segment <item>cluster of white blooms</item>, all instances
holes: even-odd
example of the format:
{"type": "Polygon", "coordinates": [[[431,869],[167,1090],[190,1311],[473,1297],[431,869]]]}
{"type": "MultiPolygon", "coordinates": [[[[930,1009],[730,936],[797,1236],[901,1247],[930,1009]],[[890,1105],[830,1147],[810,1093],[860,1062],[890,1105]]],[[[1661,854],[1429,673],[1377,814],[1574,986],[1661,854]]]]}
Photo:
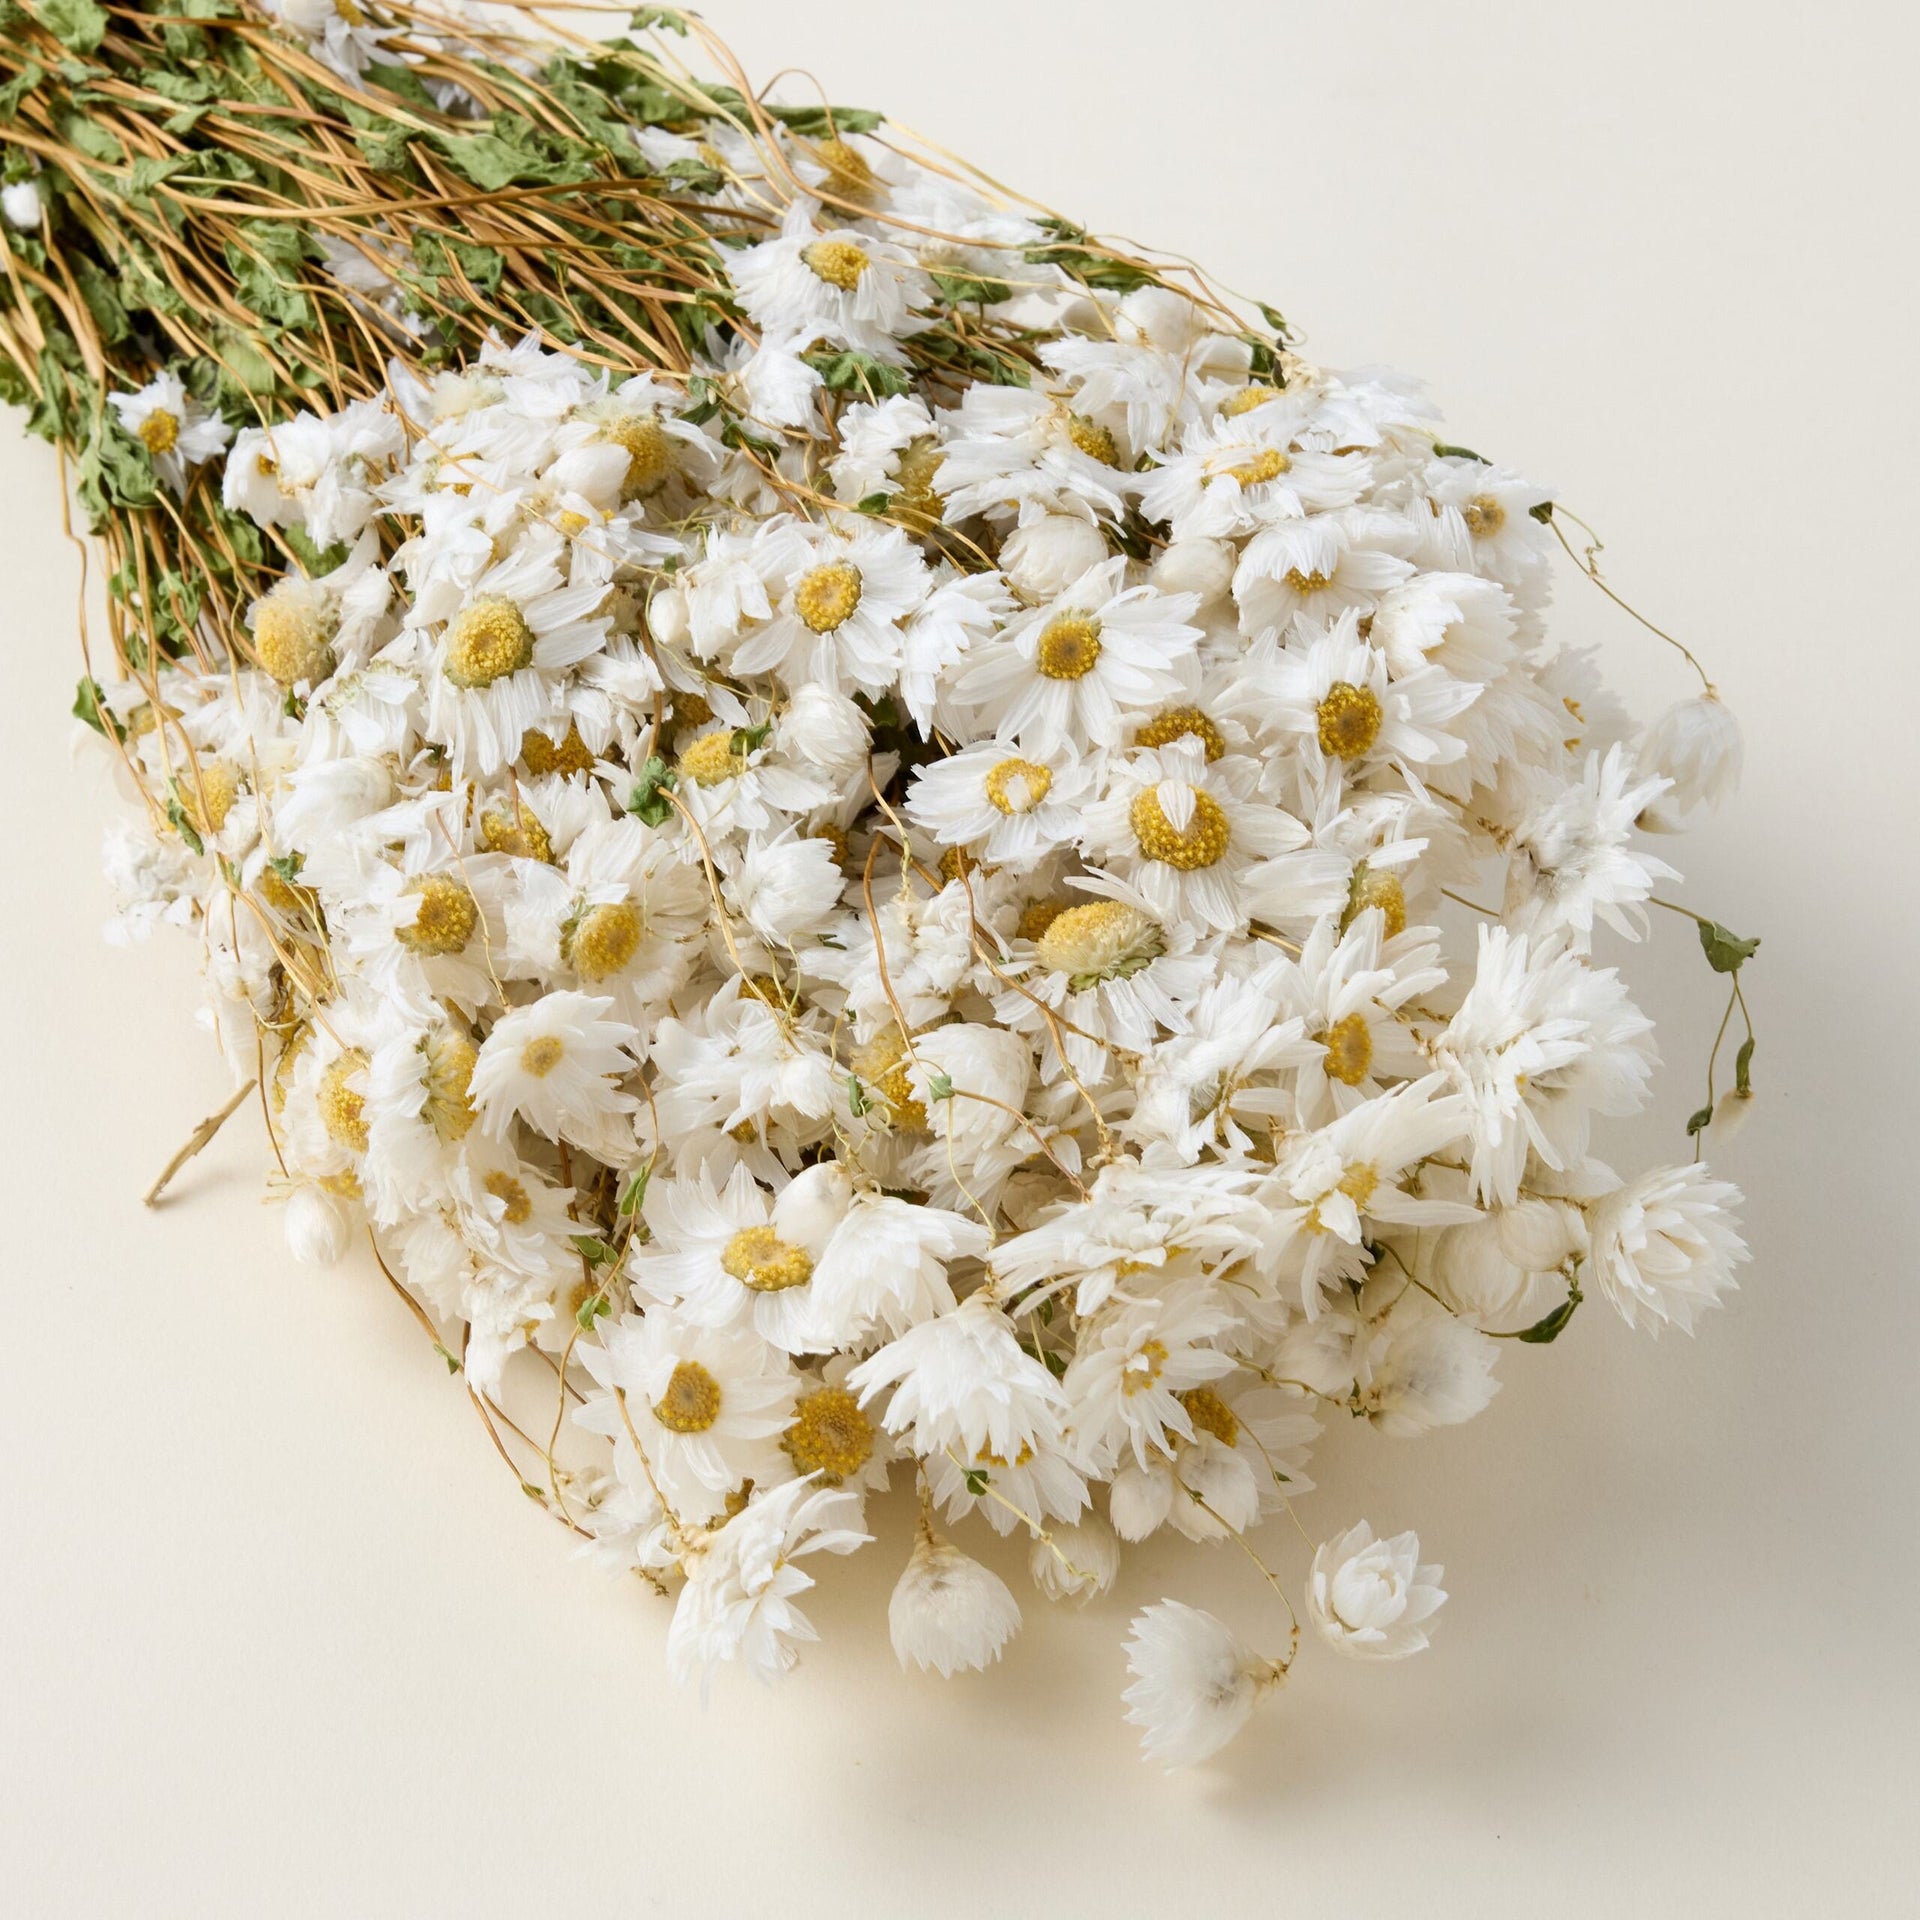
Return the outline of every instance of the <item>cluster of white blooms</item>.
{"type": "MultiPolygon", "coordinates": [[[[1354,1416],[1399,1437],[1471,1419],[1493,1398],[1503,1338],[1549,1339],[1595,1289],[1635,1325],[1687,1327],[1745,1259],[1729,1188],[1690,1164],[1623,1180],[1591,1153],[1592,1122],[1640,1108],[1656,1061],[1651,1029],[1595,937],[1638,938],[1665,865],[1638,835],[1722,794],[1738,737],[1712,694],[1637,733],[1584,658],[1545,643],[1552,510],[1541,488],[1441,440],[1416,389],[1383,375],[1324,372],[1175,285],[1105,286],[1046,262],[1047,230],[866,136],[753,145],[716,127],[710,142],[642,129],[648,162],[718,167],[715,208],[780,199],[779,217],[721,255],[744,322],[682,374],[618,377],[532,337],[431,376],[397,363],[379,396],[221,440],[176,392],[123,398],[128,428],[175,465],[223,453],[226,505],[325,558],[262,596],[216,672],[185,663],[103,690],[110,735],[150,796],[153,830],[115,846],[129,927],[190,918],[203,940],[214,1020],[240,1080],[260,1079],[293,1251],[326,1262],[370,1237],[487,1410],[519,1391],[548,1410],[501,1433],[535,1490],[610,1563],[678,1595],[667,1650],[678,1674],[793,1661],[813,1551],[859,1547],[866,1498],[889,1483],[918,1495],[921,1525],[890,1614],[900,1659],[947,1674],[993,1661],[1021,1621],[1014,1593],[946,1535],[976,1522],[1026,1542],[1038,1593],[1078,1601],[1111,1585],[1124,1547],[1170,1527],[1200,1544],[1245,1537],[1303,1493],[1321,1420],[1354,1416]],[[957,350],[971,312],[1021,350],[957,350]],[[941,313],[941,353],[910,351],[941,313]]],[[[1156,1758],[1203,1758],[1282,1672],[1210,1617],[1169,1601],[1135,1622],[1129,1701],[1156,1758]]],[[[1423,1648],[1444,1595],[1413,1534],[1378,1541],[1363,1522],[1319,1548],[1299,1613],[1327,1646],[1369,1660],[1423,1648]]]]}

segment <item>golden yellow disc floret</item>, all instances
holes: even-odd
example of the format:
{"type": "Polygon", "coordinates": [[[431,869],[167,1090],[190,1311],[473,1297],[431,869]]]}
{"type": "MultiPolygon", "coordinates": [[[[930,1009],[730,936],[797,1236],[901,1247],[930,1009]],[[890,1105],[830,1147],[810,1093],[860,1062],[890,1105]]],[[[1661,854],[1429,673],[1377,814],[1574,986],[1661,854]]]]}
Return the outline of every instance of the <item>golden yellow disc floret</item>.
{"type": "Polygon", "coordinates": [[[608,443],[620,446],[629,456],[628,468],[622,482],[622,497],[631,501],[656,491],[674,473],[677,463],[677,443],[653,411],[622,413],[604,424],[601,437],[608,443]]]}
{"type": "Polygon", "coordinates": [[[1310,596],[1324,591],[1333,583],[1334,573],[1289,568],[1284,577],[1285,582],[1297,595],[1310,596]]]}
{"type": "Polygon", "coordinates": [[[563,955],[582,980],[597,983],[625,970],[637,952],[644,929],[640,910],[628,900],[594,906],[582,914],[563,938],[563,955]]]}
{"type": "Polygon", "coordinates": [[[802,576],[793,589],[794,611],[808,628],[817,635],[833,632],[848,621],[860,605],[864,582],[859,568],[849,562],[837,561],[817,566],[802,576]]]}
{"type": "Polygon", "coordinates": [[[365,1073],[368,1066],[367,1054],[357,1049],[350,1049],[341,1053],[322,1074],[316,1093],[316,1104],[322,1124],[329,1138],[350,1152],[365,1153],[368,1142],[368,1129],[364,1111],[364,1095],[348,1084],[350,1080],[365,1073]]]}
{"type": "Polygon", "coordinates": [[[1049,793],[1053,779],[1052,771],[1044,765],[1016,757],[998,762],[988,771],[983,782],[985,797],[996,810],[1010,816],[1029,813],[1043,803],[1049,793]]]}
{"type": "Polygon", "coordinates": [[[1266,483],[1289,471],[1291,463],[1286,454],[1275,448],[1263,448],[1253,453],[1248,459],[1219,469],[1220,476],[1233,478],[1244,488],[1266,483]]]}
{"type": "Polygon", "coordinates": [[[1341,922],[1341,931],[1345,931],[1363,911],[1376,907],[1383,912],[1385,934],[1391,939],[1405,931],[1408,921],[1408,910],[1402,881],[1395,872],[1369,868],[1363,861],[1355,870],[1351,884],[1349,902],[1341,922]]]}
{"type": "Polygon", "coordinates": [[[1203,1386],[1182,1392],[1177,1396],[1196,1431],[1210,1433],[1228,1447],[1236,1446],[1239,1433],[1239,1423],[1233,1411],[1220,1395],[1210,1387],[1203,1386]]]}
{"type": "Polygon", "coordinates": [[[1316,1037],[1326,1050],[1324,1069],[1328,1077],[1350,1087],[1360,1086],[1370,1074],[1373,1057],[1373,1040],[1370,1026],[1364,1015],[1356,1012],[1345,1016],[1316,1037]]]}
{"type": "Polygon", "coordinates": [[[591,771],[595,763],[595,755],[582,738],[576,725],[570,724],[566,736],[557,744],[546,734],[536,729],[526,730],[521,739],[519,757],[531,775],[542,777],[557,774],[569,777],[591,771]]]}
{"type": "Polygon", "coordinates": [[[1081,991],[1105,981],[1130,977],[1165,951],[1165,932],[1151,917],[1125,902],[1101,900],[1059,909],[1038,938],[1036,956],[1049,970],[1067,976],[1074,991],[1081,991]]]}
{"type": "Polygon", "coordinates": [[[1191,705],[1169,709],[1144,724],[1135,735],[1134,745],[1141,747],[1158,748],[1184,737],[1191,737],[1201,742],[1206,760],[1210,763],[1219,760],[1225,751],[1224,739],[1215,723],[1200,709],[1191,705]]]}
{"type": "Polygon", "coordinates": [[[808,268],[822,281],[844,292],[855,291],[871,263],[868,252],[850,241],[827,239],[812,243],[803,250],[801,257],[808,268]]]}
{"type": "Polygon", "coordinates": [[[217,834],[222,830],[241,791],[239,777],[231,768],[219,761],[200,761],[194,776],[182,782],[181,790],[186,811],[194,825],[205,835],[217,834]]]}
{"type": "Polygon", "coordinates": [[[813,143],[813,155],[827,171],[829,189],[842,198],[857,199],[864,197],[876,184],[874,172],[863,156],[845,140],[836,136],[813,143]]]}
{"type": "Polygon", "coordinates": [[[1022,911],[1016,924],[1015,933],[1019,939],[1038,942],[1057,920],[1070,909],[1068,901],[1054,899],[1041,899],[1029,903],[1022,911]]]}
{"type": "Polygon", "coordinates": [[[800,1475],[819,1473],[826,1484],[835,1485],[860,1472],[872,1455],[875,1431],[854,1394],[844,1388],[827,1386],[805,1395],[798,1403],[794,1418],[781,1443],[800,1475]]]}
{"type": "Polygon", "coordinates": [[[1374,746],[1384,718],[1381,702],[1371,689],[1337,681],[1332,683],[1317,709],[1317,733],[1321,750],[1330,757],[1352,759],[1362,756],[1374,746]]]}
{"type": "Polygon", "coordinates": [[[261,668],[283,686],[316,685],[331,676],[337,662],[333,643],[337,628],[337,616],[331,597],[315,591],[307,581],[289,580],[263,597],[252,610],[253,652],[261,668]]]}
{"type": "Polygon", "coordinates": [[[1498,534],[1504,525],[1507,517],[1505,508],[1495,496],[1482,494],[1472,497],[1462,510],[1464,520],[1470,534],[1476,538],[1490,538],[1498,534]]]}
{"type": "Polygon", "coordinates": [[[544,1078],[560,1065],[566,1054],[564,1041],[558,1035],[537,1035],[522,1048],[519,1063],[523,1071],[533,1078],[544,1078]]]}
{"type": "Polygon", "coordinates": [[[1117,467],[1121,461],[1115,436],[1107,427],[1077,412],[1068,416],[1067,431],[1070,442],[1082,454],[1106,466],[1117,467]]]}
{"type": "Polygon", "coordinates": [[[538,818],[523,801],[511,815],[500,807],[490,807],[482,813],[478,838],[484,850],[550,863],[553,858],[552,840],[538,818]]]}
{"type": "Polygon", "coordinates": [[[506,596],[483,595],[470,602],[448,626],[444,658],[446,676],[454,685],[470,689],[482,688],[532,663],[535,637],[520,608],[506,596]]]}
{"type": "Polygon", "coordinates": [[[472,938],[480,919],[477,904],[470,890],[451,874],[432,874],[413,881],[405,891],[408,896],[416,896],[420,903],[413,924],[396,928],[395,938],[409,950],[427,957],[451,956],[463,951],[472,938]]]}
{"type": "Polygon", "coordinates": [[[756,1293],[780,1293],[805,1284],[812,1278],[813,1261],[805,1250],[780,1240],[770,1226],[758,1226],[736,1232],[721,1251],[722,1270],[756,1293]]]}
{"type": "Polygon", "coordinates": [[[1229,418],[1237,418],[1279,396],[1278,390],[1270,386],[1258,384],[1251,384],[1239,390],[1228,398],[1221,408],[1222,414],[1229,418]]]}
{"type": "Polygon", "coordinates": [[[1231,840],[1230,825],[1223,808],[1210,794],[1198,789],[1192,790],[1193,812],[1185,830],[1176,830],[1166,816],[1157,788],[1146,788],[1136,795],[1129,810],[1130,825],[1141,851],[1146,857],[1183,871],[1198,871],[1213,867],[1224,857],[1231,840]]]}
{"type": "Polygon", "coordinates": [[[1039,673],[1049,679],[1061,681],[1077,680],[1092,672],[1102,653],[1100,621],[1089,615],[1063,613],[1048,621],[1040,634],[1036,649],[1035,664],[1039,673]]]}
{"type": "Polygon", "coordinates": [[[695,738],[677,756],[677,770],[680,778],[695,785],[714,786],[736,777],[746,768],[745,757],[734,750],[733,730],[723,728],[695,738]]]}
{"type": "Polygon", "coordinates": [[[476,1113],[471,1097],[471,1081],[478,1053],[470,1037],[450,1027],[431,1032],[421,1045],[427,1062],[425,1116],[443,1142],[453,1144],[463,1139],[475,1123],[476,1113]]]}
{"type": "Polygon", "coordinates": [[[652,1407],[654,1419],[670,1432],[686,1435],[709,1431],[718,1421],[723,1399],[721,1387],[710,1371],[698,1361],[682,1360],[676,1364],[662,1397],[652,1407]]]}
{"type": "Polygon", "coordinates": [[[924,1130],[929,1122],[926,1106],[915,1094],[910,1075],[911,1055],[898,1026],[889,1025],[852,1052],[852,1064],[858,1079],[880,1097],[892,1126],[905,1130],[924,1130]]]}
{"type": "Polygon", "coordinates": [[[144,419],[136,430],[137,437],[150,455],[159,456],[172,451],[177,444],[181,425],[179,418],[169,410],[156,408],[144,419]]]}
{"type": "Polygon", "coordinates": [[[532,1215],[532,1200],[522,1182],[504,1171],[495,1170],[486,1174],[483,1181],[484,1190],[502,1205],[501,1222],[510,1225],[523,1225],[532,1215]]]}

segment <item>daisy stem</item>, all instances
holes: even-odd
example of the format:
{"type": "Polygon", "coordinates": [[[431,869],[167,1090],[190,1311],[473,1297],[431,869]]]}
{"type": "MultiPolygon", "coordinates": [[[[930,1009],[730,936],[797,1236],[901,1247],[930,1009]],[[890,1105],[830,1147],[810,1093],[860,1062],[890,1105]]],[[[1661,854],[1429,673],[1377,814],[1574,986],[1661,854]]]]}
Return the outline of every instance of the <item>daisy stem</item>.
{"type": "Polygon", "coordinates": [[[217,1135],[226,1121],[247,1099],[259,1082],[252,1077],[217,1110],[202,1119],[182,1146],[172,1157],[144,1196],[144,1205],[154,1208],[172,1179],[188,1162],[207,1147],[217,1135]]]}
{"type": "Polygon", "coordinates": [[[1715,694],[1715,686],[1702,664],[1685,644],[1647,619],[1610,587],[1599,572],[1597,557],[1604,544],[1591,526],[1569,509],[1556,502],[1548,522],[1562,547],[1580,570],[1606,597],[1644,628],[1679,652],[1699,677],[1707,694],[1715,694]],[[1560,524],[1562,516],[1571,519],[1592,538],[1584,556],[1577,554],[1560,524]]]}

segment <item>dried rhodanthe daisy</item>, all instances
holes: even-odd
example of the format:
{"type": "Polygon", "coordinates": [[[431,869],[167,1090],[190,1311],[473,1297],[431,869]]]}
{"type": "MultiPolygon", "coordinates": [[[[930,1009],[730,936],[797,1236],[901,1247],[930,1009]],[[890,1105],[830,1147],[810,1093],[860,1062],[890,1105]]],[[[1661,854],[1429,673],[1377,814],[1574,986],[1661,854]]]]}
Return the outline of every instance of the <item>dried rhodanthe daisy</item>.
{"type": "Polygon", "coordinates": [[[1691,1139],[1727,1140],[1755,1100],[1744,937],[1673,898],[1678,876],[1645,839],[1727,799],[1740,774],[1740,730],[1711,681],[1639,729],[1546,621],[1554,565],[1595,569],[1541,489],[1453,444],[1411,385],[1306,362],[1279,320],[1091,239],[852,109],[751,103],[693,72],[720,59],[700,24],[670,13],[592,57],[376,0],[172,16],[30,0],[4,40],[2,390],[68,452],[111,576],[112,671],[98,645],[74,710],[143,805],[107,848],[123,941],[170,923],[200,943],[212,1030],[266,1123],[291,1257],[326,1265],[370,1249],[477,1406],[519,1481],[605,1564],[674,1602],[666,1653],[679,1677],[782,1672],[816,1629],[800,1601],[886,1498],[919,1505],[888,1623],[901,1663],[947,1675],[997,1662],[1029,1603],[1084,1604],[1124,1583],[1134,1542],[1246,1554],[1281,1614],[1252,1639],[1173,1599],[1133,1621],[1126,1701],[1152,1758],[1189,1765],[1222,1747],[1308,1644],[1380,1661],[1423,1649],[1444,1595],[1414,1536],[1312,1515],[1314,1443],[1342,1415],[1402,1439],[1474,1417],[1599,1295],[1635,1326],[1691,1328],[1745,1261],[1734,1188],[1693,1161],[1619,1175],[1592,1154],[1594,1128],[1645,1106],[1657,1057],[1630,965],[1652,923],[1698,944],[1727,994],[1691,1139]]]}

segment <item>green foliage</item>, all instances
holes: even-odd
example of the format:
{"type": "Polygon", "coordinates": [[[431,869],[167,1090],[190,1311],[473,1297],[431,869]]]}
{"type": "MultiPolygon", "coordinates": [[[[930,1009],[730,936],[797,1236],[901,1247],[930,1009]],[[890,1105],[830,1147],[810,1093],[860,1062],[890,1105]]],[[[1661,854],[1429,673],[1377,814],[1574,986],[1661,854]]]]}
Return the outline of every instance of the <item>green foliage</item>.
{"type": "Polygon", "coordinates": [[[95,0],[35,0],[33,10],[42,25],[63,45],[78,54],[90,54],[100,47],[108,28],[108,16],[95,0]]]}
{"type": "Polygon", "coordinates": [[[1759,937],[1742,939],[1717,922],[1703,919],[1698,923],[1701,943],[1709,964],[1716,973],[1737,974],[1743,964],[1755,954],[1761,942],[1759,937]]]}

